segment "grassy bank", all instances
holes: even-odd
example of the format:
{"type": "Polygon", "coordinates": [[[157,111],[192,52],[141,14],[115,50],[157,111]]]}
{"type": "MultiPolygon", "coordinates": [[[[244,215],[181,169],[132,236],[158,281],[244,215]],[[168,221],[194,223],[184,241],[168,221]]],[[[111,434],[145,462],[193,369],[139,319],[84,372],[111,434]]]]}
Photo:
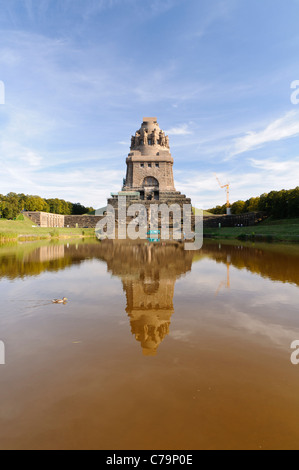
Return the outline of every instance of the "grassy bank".
{"type": "Polygon", "coordinates": [[[299,242],[299,219],[291,219],[275,220],[267,219],[267,220],[255,226],[245,227],[234,227],[212,228],[204,228],[204,236],[216,239],[236,239],[240,240],[278,242],[299,242]]]}
{"type": "Polygon", "coordinates": [[[10,220],[0,219],[0,242],[13,241],[19,240],[18,241],[52,239],[81,238],[84,237],[95,237],[95,233],[94,229],[66,228],[48,228],[34,227],[31,221],[25,217],[24,220],[10,220]]]}

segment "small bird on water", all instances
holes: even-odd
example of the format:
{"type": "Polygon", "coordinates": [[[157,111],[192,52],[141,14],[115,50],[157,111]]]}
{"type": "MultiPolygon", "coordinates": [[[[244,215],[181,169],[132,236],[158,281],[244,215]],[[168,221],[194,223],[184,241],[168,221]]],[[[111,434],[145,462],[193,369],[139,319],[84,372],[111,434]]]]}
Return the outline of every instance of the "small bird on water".
{"type": "Polygon", "coordinates": [[[65,297],[62,298],[64,299],[56,299],[52,300],[52,303],[59,304],[63,304],[67,303],[68,299],[65,297]]]}

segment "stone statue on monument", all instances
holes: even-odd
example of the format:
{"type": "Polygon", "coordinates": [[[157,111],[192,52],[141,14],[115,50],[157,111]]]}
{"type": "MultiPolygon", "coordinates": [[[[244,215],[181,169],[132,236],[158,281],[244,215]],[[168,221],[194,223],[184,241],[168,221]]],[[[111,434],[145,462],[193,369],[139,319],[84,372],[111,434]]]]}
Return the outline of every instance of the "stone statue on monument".
{"type": "Polygon", "coordinates": [[[135,146],[135,136],[132,136],[131,139],[131,150],[133,150],[135,146]]]}
{"type": "Polygon", "coordinates": [[[160,131],[160,145],[164,147],[165,145],[166,147],[166,140],[165,135],[163,131],[160,131]]]}
{"type": "Polygon", "coordinates": [[[135,134],[135,147],[138,147],[140,143],[140,133],[137,131],[135,134]]]}
{"type": "Polygon", "coordinates": [[[148,144],[148,134],[146,130],[144,130],[143,139],[143,144],[146,145],[148,144]]]}

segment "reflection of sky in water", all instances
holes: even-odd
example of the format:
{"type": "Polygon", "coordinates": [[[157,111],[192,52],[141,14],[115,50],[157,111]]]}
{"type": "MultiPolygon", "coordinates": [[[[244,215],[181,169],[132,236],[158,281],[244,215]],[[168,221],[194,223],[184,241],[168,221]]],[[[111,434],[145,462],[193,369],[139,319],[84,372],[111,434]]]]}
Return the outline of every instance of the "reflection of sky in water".
{"type": "MultiPolygon", "coordinates": [[[[297,286],[263,277],[247,268],[238,269],[232,264],[231,254],[227,255],[219,262],[219,252],[211,251],[206,246],[204,256],[200,256],[191,264],[190,254],[178,249],[167,252],[169,267],[159,263],[159,257],[155,257],[155,247],[150,248],[129,246],[120,249],[114,259],[113,247],[109,245],[107,251],[100,249],[97,244],[94,252],[86,252],[84,246],[80,246],[79,262],[51,272],[46,269],[38,275],[23,277],[21,281],[17,277],[12,280],[3,279],[0,283],[0,292],[3,307],[0,318],[3,329],[5,322],[12,323],[22,316],[32,317],[63,314],[67,318],[85,317],[99,319],[106,315],[111,321],[123,322],[122,316],[127,302],[127,311],[132,321],[144,322],[144,309],[152,315],[157,311],[169,310],[167,323],[171,322],[170,327],[163,334],[178,341],[191,341],[207,330],[217,335],[237,334],[243,330],[260,341],[262,338],[287,348],[292,340],[299,335],[298,309],[299,291],[297,286]],[[50,299],[65,296],[70,300],[68,305],[54,311],[50,299]],[[132,291],[132,307],[129,307],[128,290],[132,291]],[[160,290],[157,297],[150,289],[160,290]],[[165,297],[171,296],[164,305],[165,297]],[[133,310],[133,318],[128,308],[133,310]]],[[[40,260],[47,261],[47,247],[45,246],[25,255],[25,263],[40,260]]],[[[64,253],[69,254],[67,247],[62,251],[51,247],[48,256],[53,263],[60,261],[64,253]]],[[[275,265],[275,256],[271,257],[268,252],[268,259],[269,277],[273,277],[271,267],[275,265]]],[[[71,253],[78,256],[78,246],[70,247],[71,253]]],[[[242,253],[235,250],[236,255],[242,258],[242,253]]],[[[254,259],[257,252],[252,251],[254,259]]],[[[297,263],[297,256],[292,262],[297,263]]]]}
{"type": "Polygon", "coordinates": [[[299,337],[299,290],[297,286],[276,282],[263,278],[256,274],[230,266],[229,271],[230,279],[228,279],[231,287],[227,288],[227,283],[223,284],[219,292],[217,292],[218,287],[227,274],[226,264],[217,264],[212,260],[205,259],[192,265],[192,275],[176,282],[175,301],[176,310],[185,308],[186,295],[188,299],[188,319],[184,318],[184,323],[190,321],[190,332],[208,325],[217,330],[217,334],[226,333],[229,327],[231,333],[235,330],[245,330],[251,335],[261,336],[289,349],[289,345],[293,338],[299,337]]]}
{"type": "Polygon", "coordinates": [[[287,436],[285,446],[298,443],[299,431],[295,417],[299,408],[298,395],[298,368],[290,365],[290,343],[299,338],[297,257],[281,251],[278,257],[270,251],[249,250],[240,253],[233,247],[205,246],[203,251],[194,255],[178,248],[167,249],[143,246],[109,245],[82,246],[76,248],[28,250],[25,254],[10,252],[14,261],[1,258],[0,294],[1,298],[0,335],[6,346],[7,365],[0,372],[0,415],[3,425],[0,437],[2,447],[33,446],[75,447],[114,448],[180,448],[246,447],[279,446],[282,435],[287,436]],[[51,305],[51,299],[65,296],[69,298],[68,305],[51,305]],[[279,421],[279,434],[274,430],[279,421]],[[22,279],[16,274],[20,267],[22,279]]]}
{"type": "MultiPolygon", "coordinates": [[[[0,294],[3,300],[5,299],[5,307],[2,311],[1,317],[8,313],[13,315],[19,312],[26,313],[26,309],[32,315],[39,314],[38,309],[40,303],[44,309],[44,302],[50,301],[55,298],[61,298],[65,296],[70,300],[69,305],[63,306],[62,311],[70,313],[74,307],[76,313],[76,306],[80,305],[83,306],[81,313],[103,315],[108,314],[109,310],[109,305],[113,306],[117,299],[123,299],[123,294],[119,281],[108,276],[106,266],[101,262],[97,260],[93,261],[88,260],[79,265],[74,266],[70,269],[56,273],[45,272],[34,278],[28,277],[24,280],[15,280],[13,283],[4,279],[0,283],[0,294]],[[104,311],[100,306],[104,303],[108,309],[104,311]],[[30,309],[31,304],[34,304],[35,309],[30,309]]],[[[52,304],[47,307],[52,309],[52,304]]]]}

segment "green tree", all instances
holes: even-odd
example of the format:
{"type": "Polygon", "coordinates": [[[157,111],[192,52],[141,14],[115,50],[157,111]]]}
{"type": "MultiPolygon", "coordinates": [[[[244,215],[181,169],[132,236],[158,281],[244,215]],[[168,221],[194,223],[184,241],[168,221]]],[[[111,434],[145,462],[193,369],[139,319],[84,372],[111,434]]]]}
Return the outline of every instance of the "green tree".
{"type": "Polygon", "coordinates": [[[246,201],[245,206],[245,211],[243,212],[258,212],[259,210],[259,202],[260,198],[258,197],[255,198],[253,197],[246,201]]]}
{"type": "Polygon", "coordinates": [[[49,210],[49,206],[46,201],[42,198],[38,196],[27,196],[26,205],[26,210],[29,211],[37,211],[48,212],[49,210]]]}
{"type": "Polygon", "coordinates": [[[232,204],[231,209],[232,214],[242,214],[244,212],[245,206],[246,205],[245,201],[239,200],[232,204]]]}
{"type": "MultiPolygon", "coordinates": [[[[252,197],[245,202],[243,201],[238,201],[232,204],[231,208],[233,214],[237,214],[260,211],[264,212],[269,216],[271,216],[276,219],[281,219],[291,217],[299,217],[299,187],[294,188],[296,189],[289,190],[271,191],[269,194],[265,193],[258,197],[252,197]]],[[[225,213],[222,206],[218,206],[208,211],[215,214],[225,213]]]]}

